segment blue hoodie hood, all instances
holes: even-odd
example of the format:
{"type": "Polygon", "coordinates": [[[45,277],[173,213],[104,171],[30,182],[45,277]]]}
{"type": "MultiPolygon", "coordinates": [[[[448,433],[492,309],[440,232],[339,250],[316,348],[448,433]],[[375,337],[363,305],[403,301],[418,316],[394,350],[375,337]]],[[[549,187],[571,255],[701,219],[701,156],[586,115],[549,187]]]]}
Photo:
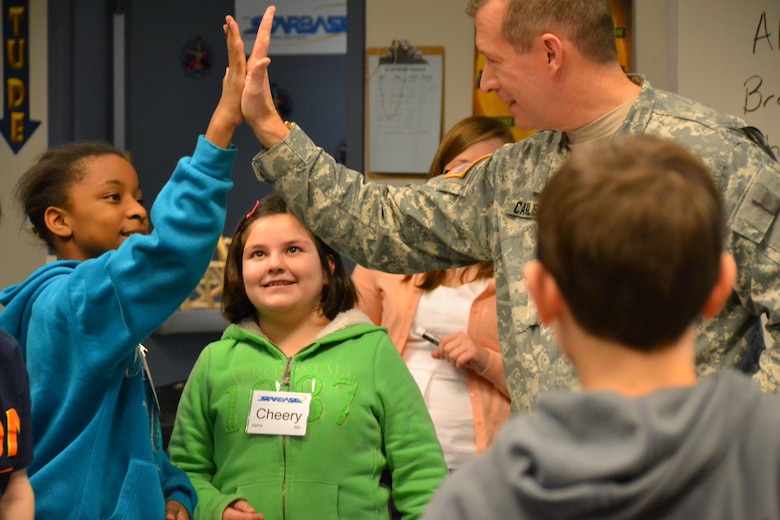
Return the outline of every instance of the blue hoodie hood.
{"type": "Polygon", "coordinates": [[[0,304],[6,306],[0,314],[0,328],[16,338],[21,345],[23,354],[26,354],[27,333],[33,306],[42,292],[53,283],[67,283],[67,277],[80,262],[70,261],[59,261],[44,265],[36,271],[21,283],[10,286],[0,292],[0,304]]]}

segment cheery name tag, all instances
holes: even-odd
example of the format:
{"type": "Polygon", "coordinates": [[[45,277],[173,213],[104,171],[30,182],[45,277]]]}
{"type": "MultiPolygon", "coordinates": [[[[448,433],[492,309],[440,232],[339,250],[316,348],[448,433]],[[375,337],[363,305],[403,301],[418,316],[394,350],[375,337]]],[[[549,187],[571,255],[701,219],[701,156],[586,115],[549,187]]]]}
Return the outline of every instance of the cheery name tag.
{"type": "Polygon", "coordinates": [[[311,400],[311,394],[294,392],[276,392],[260,390],[254,390],[246,427],[246,434],[305,436],[311,400]]]}

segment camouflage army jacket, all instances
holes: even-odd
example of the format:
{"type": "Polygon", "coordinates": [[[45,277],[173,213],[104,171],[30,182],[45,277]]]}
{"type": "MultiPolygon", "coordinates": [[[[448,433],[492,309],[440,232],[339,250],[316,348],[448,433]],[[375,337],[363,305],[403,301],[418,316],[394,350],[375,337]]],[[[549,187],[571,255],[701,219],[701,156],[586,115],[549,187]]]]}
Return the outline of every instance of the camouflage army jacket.
{"type": "MultiPolygon", "coordinates": [[[[536,241],[535,217],[537,195],[568,154],[565,133],[543,130],[518,143],[506,145],[488,158],[457,174],[437,177],[423,185],[396,187],[364,182],[363,174],[344,168],[316,146],[295,126],[283,142],[257,155],[252,162],[259,180],[272,183],[313,231],[345,255],[366,267],[399,273],[411,273],[494,260],[501,339],[507,383],[514,411],[529,411],[541,392],[578,385],[572,366],[559,351],[548,328],[540,325],[535,308],[529,301],[523,278],[523,264],[534,258],[536,241]]],[[[740,119],[717,112],[701,104],[651,87],[641,76],[642,89],[616,135],[650,134],[678,142],[700,156],[711,170],[724,196],[730,230],[726,246],[736,258],[739,273],[736,291],[720,315],[700,325],[697,346],[697,368],[701,375],[730,366],[755,375],[765,390],[776,391],[780,380],[780,349],[765,349],[760,315],[767,315],[767,327],[776,342],[780,337],[780,225],[774,225],[780,206],[780,167],[762,136],[740,119]]]]}

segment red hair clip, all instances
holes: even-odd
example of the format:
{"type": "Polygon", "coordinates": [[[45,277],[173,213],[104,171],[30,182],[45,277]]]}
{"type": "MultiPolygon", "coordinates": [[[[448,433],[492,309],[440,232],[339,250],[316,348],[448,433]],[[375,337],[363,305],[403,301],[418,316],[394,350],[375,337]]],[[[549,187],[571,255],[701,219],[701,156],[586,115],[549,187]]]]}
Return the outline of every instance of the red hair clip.
{"type": "Polygon", "coordinates": [[[247,213],[238,228],[237,233],[243,232],[248,222],[253,216],[256,212],[260,204],[260,200],[257,200],[254,205],[252,209],[247,213]]]}
{"type": "Polygon", "coordinates": [[[250,219],[255,213],[260,205],[260,200],[257,200],[254,205],[252,209],[246,214],[245,219],[246,220],[250,219]]]}

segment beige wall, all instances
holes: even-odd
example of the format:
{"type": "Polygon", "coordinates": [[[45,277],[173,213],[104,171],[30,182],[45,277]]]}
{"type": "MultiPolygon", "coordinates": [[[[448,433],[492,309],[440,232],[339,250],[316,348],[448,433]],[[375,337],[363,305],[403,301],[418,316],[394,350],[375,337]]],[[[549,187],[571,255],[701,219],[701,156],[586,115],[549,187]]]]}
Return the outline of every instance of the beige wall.
{"type": "MultiPolygon", "coordinates": [[[[19,177],[46,148],[48,140],[47,111],[47,42],[46,38],[47,16],[47,0],[29,0],[29,9],[30,39],[29,43],[30,63],[29,93],[30,119],[42,122],[18,153],[14,154],[4,137],[0,137],[0,200],[3,216],[0,225],[0,241],[2,245],[0,277],[0,289],[21,281],[36,268],[45,262],[45,250],[23,224],[19,211],[13,198],[14,187],[19,177]]],[[[4,85],[0,83],[1,95],[5,95],[4,85]]],[[[7,35],[2,34],[3,43],[7,35]]]]}
{"type": "Polygon", "coordinates": [[[669,31],[676,6],[669,6],[671,0],[634,0],[633,6],[634,20],[634,71],[644,74],[654,87],[666,90],[676,90],[676,78],[674,74],[674,69],[676,65],[676,58],[670,51],[677,45],[669,39],[675,36],[669,31]]]}
{"type": "Polygon", "coordinates": [[[473,20],[464,13],[464,2],[448,0],[395,0],[391,2],[370,0],[366,4],[366,47],[387,47],[395,40],[407,40],[416,47],[429,46],[444,46],[444,127],[445,131],[461,119],[472,114],[472,88],[474,49],[474,33],[473,20]]]}
{"type": "MultiPolygon", "coordinates": [[[[474,31],[473,20],[464,13],[464,2],[448,0],[404,0],[384,1],[369,0],[366,4],[366,47],[389,47],[394,40],[406,40],[415,47],[436,46],[444,46],[444,87],[443,128],[445,132],[459,120],[472,114],[472,104],[474,64],[474,31]]],[[[410,182],[408,177],[392,184],[406,184],[410,182]]]]}

